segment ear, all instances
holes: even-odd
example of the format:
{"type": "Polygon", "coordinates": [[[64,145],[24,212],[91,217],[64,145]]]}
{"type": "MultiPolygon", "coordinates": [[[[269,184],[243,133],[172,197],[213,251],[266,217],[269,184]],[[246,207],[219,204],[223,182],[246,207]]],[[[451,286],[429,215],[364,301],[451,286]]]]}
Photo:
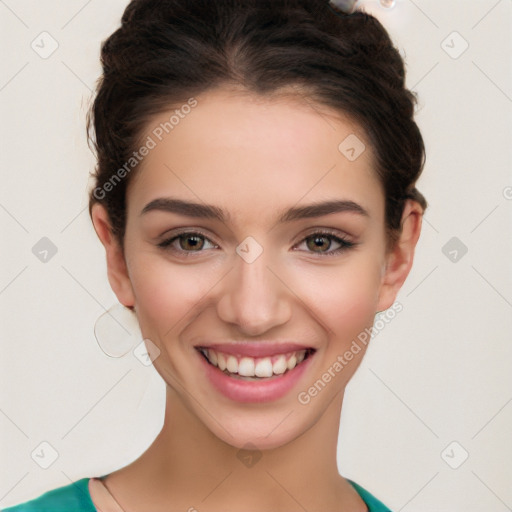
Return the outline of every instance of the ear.
{"type": "Polygon", "coordinates": [[[393,247],[386,256],[386,263],[383,271],[378,303],[378,312],[383,311],[389,308],[395,300],[398,293],[410,271],[412,266],[415,248],[420,235],[422,222],[423,210],[420,204],[413,200],[407,200],[404,209],[401,221],[402,230],[399,238],[393,247]]]}
{"type": "Polygon", "coordinates": [[[108,214],[104,206],[98,203],[92,206],[91,217],[95,230],[106,251],[107,267],[107,271],[109,282],[120,303],[127,307],[133,308],[135,300],[122,247],[113,235],[108,214]]]}

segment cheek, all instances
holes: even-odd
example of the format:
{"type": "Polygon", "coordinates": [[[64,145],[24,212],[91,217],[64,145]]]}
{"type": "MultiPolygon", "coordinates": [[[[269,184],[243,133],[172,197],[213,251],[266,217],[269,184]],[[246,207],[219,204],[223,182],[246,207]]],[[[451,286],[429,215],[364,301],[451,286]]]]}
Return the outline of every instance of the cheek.
{"type": "Polygon", "coordinates": [[[339,265],[321,269],[309,269],[296,273],[295,280],[298,293],[315,317],[323,326],[331,339],[346,340],[372,325],[377,308],[381,278],[381,268],[378,261],[370,255],[360,254],[346,262],[339,265]]]}
{"type": "Polygon", "coordinates": [[[330,313],[332,318],[336,319],[334,331],[354,335],[356,330],[359,332],[373,323],[373,319],[376,312],[380,279],[380,274],[377,267],[365,266],[359,271],[354,270],[343,276],[343,280],[340,284],[337,297],[333,298],[330,313]]]}
{"type": "MultiPolygon", "coordinates": [[[[372,325],[376,311],[380,281],[380,267],[374,251],[366,250],[346,257],[346,261],[330,265],[315,265],[311,263],[293,263],[280,268],[276,265],[274,269],[288,285],[291,291],[285,292],[283,299],[295,304],[294,308],[311,317],[321,324],[330,338],[344,340],[372,325]]],[[[192,321],[196,311],[201,312],[207,303],[214,295],[219,298],[213,291],[224,285],[218,281],[227,272],[221,261],[213,259],[209,264],[179,264],[152,252],[134,251],[130,263],[130,276],[135,297],[140,324],[144,337],[162,341],[178,337],[183,328],[192,321]]]]}
{"type": "Polygon", "coordinates": [[[194,309],[215,283],[215,270],[193,265],[181,265],[174,264],[162,257],[154,254],[142,254],[138,253],[132,260],[130,275],[135,296],[140,324],[144,336],[161,340],[178,335],[182,328],[181,323],[190,321],[189,316],[194,309]]]}

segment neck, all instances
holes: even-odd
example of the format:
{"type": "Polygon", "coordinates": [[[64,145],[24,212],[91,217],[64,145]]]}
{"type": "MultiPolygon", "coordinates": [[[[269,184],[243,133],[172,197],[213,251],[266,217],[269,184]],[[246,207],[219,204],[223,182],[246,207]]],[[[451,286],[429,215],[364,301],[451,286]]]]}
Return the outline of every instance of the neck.
{"type": "MultiPolygon", "coordinates": [[[[343,396],[342,392],[336,396],[322,416],[303,434],[280,447],[263,451],[236,448],[217,438],[186,407],[171,388],[167,388],[165,421],[163,428],[148,450],[130,465],[108,476],[104,482],[125,510],[163,510],[173,503],[173,510],[225,511],[228,502],[231,510],[257,511],[266,510],[312,510],[319,509],[340,510],[343,503],[353,505],[347,510],[359,510],[360,501],[354,490],[338,473],[336,457],[339,425],[343,396]]],[[[284,421],[278,428],[287,428],[284,421]]]]}

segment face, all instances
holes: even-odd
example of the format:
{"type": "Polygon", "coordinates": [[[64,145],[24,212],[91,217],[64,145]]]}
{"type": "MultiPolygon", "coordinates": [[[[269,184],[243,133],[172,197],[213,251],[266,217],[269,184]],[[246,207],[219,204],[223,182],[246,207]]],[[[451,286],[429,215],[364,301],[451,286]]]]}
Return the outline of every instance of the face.
{"type": "Polygon", "coordinates": [[[342,392],[361,360],[367,346],[359,341],[359,351],[354,350],[354,340],[373,324],[375,313],[390,306],[395,296],[384,292],[387,260],[384,216],[385,200],[381,186],[373,170],[372,153],[363,131],[350,121],[298,98],[264,99],[217,89],[196,98],[199,104],[160,141],[151,133],[173,113],[164,112],[152,120],[143,139],[150,135],[157,144],[144,159],[128,188],[125,245],[127,284],[117,295],[125,305],[135,305],[143,336],[157,346],[161,353],[152,363],[169,386],[173,400],[179,400],[193,416],[219,438],[238,448],[250,442],[263,449],[279,446],[301,435],[321,418],[336,394],[342,392]],[[337,147],[354,133],[367,147],[358,158],[349,160],[337,147]],[[343,357],[350,350],[352,358],[343,357]]]}

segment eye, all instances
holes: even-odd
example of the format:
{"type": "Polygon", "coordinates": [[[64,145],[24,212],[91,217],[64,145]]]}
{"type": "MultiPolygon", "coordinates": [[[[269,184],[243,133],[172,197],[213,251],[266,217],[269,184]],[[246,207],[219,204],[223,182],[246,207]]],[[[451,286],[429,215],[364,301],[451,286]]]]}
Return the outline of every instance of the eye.
{"type": "Polygon", "coordinates": [[[206,236],[198,232],[183,232],[183,233],[163,241],[158,244],[160,248],[177,252],[185,253],[200,252],[204,252],[203,249],[209,249],[218,247],[210,241],[206,236]],[[210,247],[206,246],[209,244],[211,245],[210,247]]]}
{"type": "MultiPolygon", "coordinates": [[[[305,238],[297,247],[305,243],[307,248],[305,252],[309,252],[327,256],[339,254],[357,245],[355,242],[352,242],[329,231],[319,231],[313,233],[305,238]],[[333,244],[339,245],[334,250],[330,250],[333,244]]],[[[165,250],[170,250],[179,253],[186,254],[203,252],[208,249],[218,248],[212,241],[200,232],[184,232],[160,242],[157,246],[165,250]]]]}
{"type": "Polygon", "coordinates": [[[320,231],[311,234],[303,240],[299,246],[305,243],[308,249],[307,252],[311,252],[322,255],[337,255],[344,251],[354,247],[357,244],[328,231],[320,231]],[[330,250],[333,242],[339,246],[339,247],[333,250],[330,250]]]}

